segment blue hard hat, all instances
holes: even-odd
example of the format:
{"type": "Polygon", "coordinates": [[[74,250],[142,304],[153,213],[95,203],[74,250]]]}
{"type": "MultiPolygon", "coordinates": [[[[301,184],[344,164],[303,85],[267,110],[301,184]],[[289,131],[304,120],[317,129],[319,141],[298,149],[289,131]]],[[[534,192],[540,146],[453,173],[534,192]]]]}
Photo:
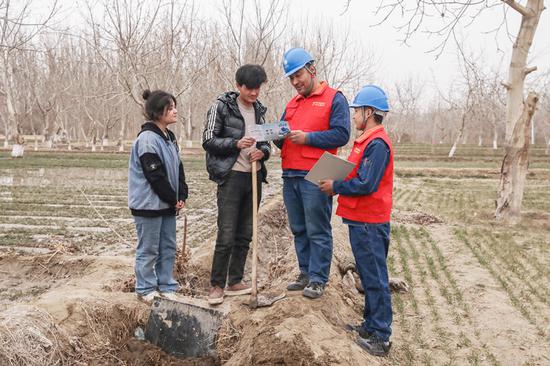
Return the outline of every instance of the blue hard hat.
{"type": "Polygon", "coordinates": [[[283,65],[286,78],[287,77],[293,74],[302,68],[307,64],[315,60],[313,58],[304,48],[291,48],[285,52],[283,59],[283,65]]]}
{"type": "Polygon", "coordinates": [[[370,107],[384,112],[388,112],[389,108],[388,99],[384,91],[379,87],[371,84],[365,86],[358,92],[350,106],[355,108],[360,107],[370,107]]]}

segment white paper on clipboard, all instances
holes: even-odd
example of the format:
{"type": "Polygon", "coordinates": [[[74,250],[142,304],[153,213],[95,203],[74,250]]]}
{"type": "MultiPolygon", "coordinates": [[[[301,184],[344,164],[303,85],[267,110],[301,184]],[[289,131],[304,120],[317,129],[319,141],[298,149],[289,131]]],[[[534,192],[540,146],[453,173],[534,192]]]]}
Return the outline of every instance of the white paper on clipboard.
{"type": "Polygon", "coordinates": [[[335,180],[342,180],[349,175],[349,173],[355,168],[355,164],[337,156],[325,151],[321,157],[308,173],[305,177],[305,179],[314,184],[319,186],[319,181],[328,179],[335,180]]]}

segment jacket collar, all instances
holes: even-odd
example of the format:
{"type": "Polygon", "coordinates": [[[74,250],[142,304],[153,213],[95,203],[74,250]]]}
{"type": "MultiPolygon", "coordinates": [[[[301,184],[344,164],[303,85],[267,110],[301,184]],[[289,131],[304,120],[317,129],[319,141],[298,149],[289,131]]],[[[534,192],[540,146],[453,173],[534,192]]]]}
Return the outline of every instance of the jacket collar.
{"type": "Polygon", "coordinates": [[[162,137],[165,141],[176,141],[176,139],[174,133],[168,129],[166,130],[167,134],[164,134],[162,130],[153,122],[151,121],[147,121],[141,126],[141,130],[138,134],[138,135],[145,131],[151,131],[157,134],[162,137]]]}
{"type": "Polygon", "coordinates": [[[299,100],[308,98],[314,96],[323,94],[326,89],[327,89],[328,85],[325,80],[320,82],[320,87],[315,91],[314,91],[309,95],[306,97],[305,97],[300,94],[298,94],[296,100],[299,100]]]}
{"type": "MultiPolygon", "coordinates": [[[[222,102],[226,104],[234,113],[240,114],[240,111],[238,107],[237,100],[239,93],[234,91],[229,91],[218,96],[217,99],[222,102]]],[[[254,110],[260,114],[258,115],[264,115],[268,109],[262,105],[257,99],[253,104],[254,110]]]]}
{"type": "Polygon", "coordinates": [[[384,130],[384,126],[383,125],[379,125],[379,126],[374,127],[364,131],[361,136],[360,136],[354,141],[357,143],[362,143],[375,133],[381,130],[384,130]]]}

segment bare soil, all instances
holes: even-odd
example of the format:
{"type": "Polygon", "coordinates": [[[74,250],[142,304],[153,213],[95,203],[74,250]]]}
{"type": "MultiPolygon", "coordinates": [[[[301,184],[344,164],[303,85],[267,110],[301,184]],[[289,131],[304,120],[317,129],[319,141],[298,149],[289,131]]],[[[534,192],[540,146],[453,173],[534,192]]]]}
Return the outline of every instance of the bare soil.
{"type": "MultiPolygon", "coordinates": [[[[495,172],[465,172],[468,177],[456,182],[461,175],[460,169],[432,172],[422,169],[424,176],[407,167],[407,173],[396,180],[395,210],[392,223],[392,239],[388,261],[391,277],[405,281],[407,289],[391,294],[394,311],[392,349],[389,358],[377,358],[369,355],[356,345],[355,336],[345,331],[344,325],[361,321],[364,300],[345,271],[352,257],[346,228],[336,216],[333,221],[334,251],[330,281],[324,296],[317,300],[306,299],[299,293],[291,293],[271,307],[252,310],[247,306],[248,297],[227,298],[225,304],[230,310],[220,330],[217,343],[218,359],[181,360],[171,357],[155,347],[134,337],[135,329],[144,328],[150,309],[135,298],[133,277],[132,224],[115,212],[125,205],[125,196],[114,183],[108,192],[86,191],[94,200],[108,202],[114,209],[101,211],[119,234],[64,230],[71,227],[106,227],[98,217],[87,215],[71,197],[62,213],[35,207],[27,220],[23,209],[17,215],[15,206],[24,207],[24,199],[37,189],[23,185],[8,190],[2,207],[6,213],[0,233],[0,365],[321,365],[550,365],[550,270],[548,185],[544,179],[536,181],[526,193],[524,222],[515,228],[503,228],[491,219],[495,172]],[[31,226],[59,225],[62,220],[68,223],[55,232],[31,226]],[[28,230],[29,235],[23,236],[17,230],[28,230]],[[8,227],[13,224],[27,226],[23,228],[8,227]]],[[[261,294],[278,294],[285,291],[286,284],[298,274],[293,243],[280,193],[280,186],[266,192],[260,211],[259,256],[259,288],[261,294]]],[[[179,251],[175,273],[185,295],[205,298],[215,238],[215,216],[212,187],[204,184],[206,178],[192,175],[188,178],[202,191],[188,209],[189,227],[187,251],[179,251]]],[[[178,222],[179,239],[182,227],[181,218],[178,222]]]]}
{"type": "MultiPolygon", "coordinates": [[[[408,239],[398,233],[395,246],[406,246],[412,264],[415,249],[428,251],[428,244],[415,244],[414,233],[426,233],[436,245],[444,259],[445,270],[435,277],[427,276],[429,262],[418,259],[417,265],[409,268],[410,293],[394,294],[405,307],[402,313],[395,311],[392,355],[385,359],[371,357],[355,344],[353,335],[344,330],[345,323],[361,321],[363,296],[346,284],[338,270],[338,261],[350,257],[346,228],[334,219],[335,258],[329,286],[323,298],[313,301],[292,293],[271,307],[252,310],[246,306],[247,298],[228,298],[226,304],[231,310],[221,329],[218,344],[219,359],[179,360],[132,336],[136,328],[143,327],[148,315],[148,308],[133,295],[132,256],[119,257],[60,254],[36,256],[8,253],[0,256],[0,271],[3,275],[0,284],[4,295],[0,320],[5,353],[0,347],[0,364],[37,364],[46,360],[63,364],[194,365],[220,364],[238,365],[351,365],[408,363],[421,364],[428,359],[432,364],[467,363],[514,365],[521,364],[548,364],[548,325],[530,323],[512,303],[489,272],[478,265],[466,246],[458,246],[450,227],[417,212],[400,213],[408,239]],[[40,347],[28,348],[28,332],[17,332],[26,321],[40,347]],[[16,356],[6,348],[21,347],[21,353],[16,356]],[[453,293],[449,301],[444,288],[453,293]],[[461,300],[451,298],[460,294],[461,300]]],[[[262,206],[260,218],[260,293],[279,293],[285,291],[285,284],[296,275],[296,266],[291,236],[286,225],[286,215],[281,200],[273,199],[262,206]]],[[[177,274],[183,285],[182,293],[204,298],[208,285],[207,279],[214,237],[178,258],[177,274]]],[[[405,268],[396,268],[394,274],[407,278],[405,268]]],[[[546,304],[542,314],[548,317],[546,304]]]]}

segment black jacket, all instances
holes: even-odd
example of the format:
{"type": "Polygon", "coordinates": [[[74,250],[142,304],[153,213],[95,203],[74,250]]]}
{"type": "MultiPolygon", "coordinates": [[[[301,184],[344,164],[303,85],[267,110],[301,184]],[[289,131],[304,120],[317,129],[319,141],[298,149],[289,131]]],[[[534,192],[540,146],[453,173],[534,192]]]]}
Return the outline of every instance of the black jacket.
{"type": "MultiPolygon", "coordinates": [[[[237,143],[245,134],[245,123],[244,118],[240,112],[237,103],[237,98],[239,94],[235,92],[227,92],[217,97],[216,101],[211,107],[208,112],[202,139],[202,145],[206,153],[206,166],[211,180],[219,184],[222,184],[235,163],[240,153],[237,143]]],[[[267,171],[264,162],[269,158],[271,150],[269,142],[258,142],[255,147],[264,152],[264,157],[261,162],[262,180],[267,183],[266,179],[267,171]]],[[[256,120],[256,124],[265,124],[264,117],[267,109],[257,100],[253,105],[255,112],[256,120]]]]}

